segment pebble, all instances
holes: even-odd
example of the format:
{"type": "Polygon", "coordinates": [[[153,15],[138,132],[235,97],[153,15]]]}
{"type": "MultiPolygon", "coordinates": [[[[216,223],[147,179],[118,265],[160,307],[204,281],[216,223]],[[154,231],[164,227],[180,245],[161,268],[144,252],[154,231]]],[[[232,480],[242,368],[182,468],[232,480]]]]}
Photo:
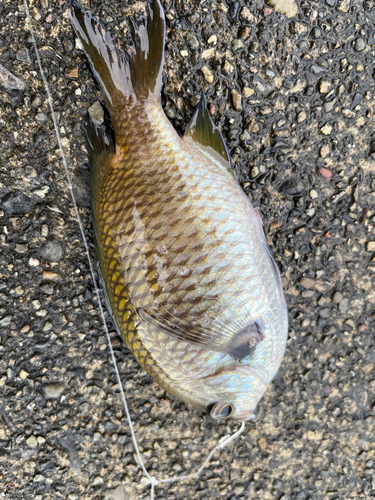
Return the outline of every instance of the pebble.
{"type": "Polygon", "coordinates": [[[310,278],[305,277],[301,278],[299,282],[301,286],[305,288],[306,289],[312,288],[315,284],[315,280],[311,278],[310,278]]]}
{"type": "Polygon", "coordinates": [[[32,62],[29,51],[27,48],[20,48],[16,53],[16,59],[21,62],[25,62],[30,64],[32,62]]]}
{"type": "Polygon", "coordinates": [[[9,315],[5,316],[0,319],[0,327],[4,327],[9,325],[11,322],[11,318],[13,318],[9,315]]]}
{"type": "Polygon", "coordinates": [[[321,132],[325,135],[330,135],[332,131],[332,126],[331,124],[327,122],[321,129],[321,132]]]}
{"type": "Polygon", "coordinates": [[[32,435],[26,441],[27,445],[32,448],[36,448],[38,446],[38,442],[36,437],[32,435]]]}
{"type": "Polygon", "coordinates": [[[335,98],[331,101],[327,102],[323,104],[323,107],[326,113],[331,112],[335,105],[337,101],[337,98],[335,98]]]}
{"type": "Polygon", "coordinates": [[[64,254],[63,249],[61,244],[53,240],[49,240],[41,249],[40,254],[43,260],[46,260],[50,262],[57,262],[61,260],[64,254]]]}
{"type": "Polygon", "coordinates": [[[367,251],[374,252],[375,250],[375,241],[371,241],[369,242],[368,242],[366,247],[367,251]]]}
{"type": "Polygon", "coordinates": [[[255,93],[254,89],[253,89],[249,87],[245,87],[242,89],[243,95],[246,97],[244,98],[248,98],[250,97],[255,93]]]}
{"type": "Polygon", "coordinates": [[[200,15],[196,12],[194,13],[189,16],[188,17],[188,21],[192,24],[196,23],[200,18],[200,15]]]}
{"type": "Polygon", "coordinates": [[[255,17],[254,16],[248,7],[243,7],[241,11],[241,17],[245,20],[250,23],[252,23],[255,21],[255,17]]]}
{"type": "Polygon", "coordinates": [[[355,46],[355,50],[359,52],[364,50],[365,46],[365,42],[363,38],[357,38],[355,41],[354,48],[355,46]]]}
{"type": "Polygon", "coordinates": [[[318,192],[315,190],[311,190],[309,194],[310,194],[311,199],[315,199],[318,198],[318,192]]]}
{"type": "Polygon", "coordinates": [[[276,76],[275,72],[269,69],[267,69],[265,73],[266,73],[266,76],[270,79],[276,78],[274,77],[276,76]]]}
{"type": "Polygon", "coordinates": [[[233,105],[236,110],[242,110],[242,97],[240,93],[237,90],[233,89],[231,91],[231,96],[233,105]]]}
{"type": "Polygon", "coordinates": [[[321,94],[325,94],[329,92],[330,91],[332,86],[330,82],[323,80],[322,80],[319,85],[319,90],[321,94]]]}
{"type": "Polygon", "coordinates": [[[24,380],[28,377],[29,373],[24,370],[21,370],[19,374],[19,377],[24,380]]]}
{"type": "Polygon", "coordinates": [[[275,11],[276,11],[282,14],[286,15],[287,18],[292,18],[297,15],[298,11],[298,5],[296,1],[294,0],[268,0],[269,5],[275,9],[275,11]]]}
{"type": "Polygon", "coordinates": [[[35,119],[38,123],[43,123],[47,121],[48,119],[47,115],[43,112],[36,114],[35,119]]]}
{"type": "Polygon", "coordinates": [[[213,83],[214,79],[214,74],[212,70],[208,67],[207,66],[203,66],[201,69],[201,73],[202,72],[205,79],[208,83],[213,83]]]}
{"type": "Polygon", "coordinates": [[[252,133],[257,133],[260,129],[259,125],[258,124],[255,120],[250,120],[250,121],[247,126],[247,129],[252,133]]]}
{"type": "Polygon", "coordinates": [[[33,178],[37,177],[37,173],[34,167],[28,166],[26,166],[25,169],[25,174],[29,177],[33,178]]]}
{"type": "Polygon", "coordinates": [[[343,314],[346,314],[348,310],[349,306],[349,300],[348,298],[344,298],[340,300],[338,307],[339,307],[339,311],[343,314]]]}
{"type": "Polygon", "coordinates": [[[232,51],[235,52],[236,52],[244,48],[245,46],[244,42],[240,39],[237,39],[232,42],[232,51]]]}
{"type": "Polygon", "coordinates": [[[212,35],[208,38],[207,42],[210,44],[216,45],[217,43],[217,37],[216,35],[212,35]]]}
{"type": "Polygon", "coordinates": [[[59,399],[64,390],[64,384],[60,383],[52,383],[50,384],[46,384],[44,387],[44,392],[45,396],[49,399],[59,399]]]}
{"type": "Polygon", "coordinates": [[[199,42],[195,36],[191,34],[188,34],[186,38],[186,42],[189,47],[193,50],[197,50],[198,49],[200,45],[199,42]]]}
{"type": "Polygon", "coordinates": [[[0,84],[8,90],[24,90],[26,86],[26,83],[21,79],[16,76],[5,67],[1,64],[0,65],[0,84]]]}
{"type": "Polygon", "coordinates": [[[333,172],[329,169],[322,167],[319,170],[318,168],[318,173],[324,177],[325,179],[330,180],[332,178],[333,174],[333,172]]]}
{"type": "Polygon", "coordinates": [[[14,191],[9,193],[3,197],[1,205],[3,210],[9,215],[20,215],[29,213],[35,208],[36,202],[32,199],[21,192],[17,191],[14,191]]]}
{"type": "Polygon", "coordinates": [[[300,111],[302,112],[298,113],[297,117],[297,121],[299,124],[304,122],[306,120],[307,116],[306,112],[304,111],[300,111]]]}
{"type": "Polygon", "coordinates": [[[281,184],[278,189],[279,193],[290,196],[297,196],[303,193],[305,189],[305,186],[303,182],[299,179],[295,177],[293,178],[288,179],[281,184]]]}
{"type": "Polygon", "coordinates": [[[329,145],[323,145],[320,149],[320,155],[323,159],[324,158],[330,153],[330,149],[329,145]]]}
{"type": "Polygon", "coordinates": [[[356,116],[355,112],[349,109],[342,109],[342,113],[344,117],[349,118],[354,118],[356,116]]]}

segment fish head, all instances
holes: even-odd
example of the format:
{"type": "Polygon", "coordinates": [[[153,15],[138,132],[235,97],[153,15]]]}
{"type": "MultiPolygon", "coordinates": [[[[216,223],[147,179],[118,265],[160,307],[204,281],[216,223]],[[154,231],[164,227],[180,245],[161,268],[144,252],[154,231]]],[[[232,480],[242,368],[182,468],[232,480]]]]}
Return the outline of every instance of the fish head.
{"type": "Polygon", "coordinates": [[[204,383],[206,391],[206,398],[211,398],[211,402],[206,405],[206,410],[211,417],[216,420],[222,420],[229,418],[239,421],[247,421],[255,418],[255,410],[258,403],[265,391],[270,381],[270,374],[267,369],[259,366],[242,365],[236,362],[235,364],[224,367],[217,372],[210,376],[205,378],[204,383]]]}

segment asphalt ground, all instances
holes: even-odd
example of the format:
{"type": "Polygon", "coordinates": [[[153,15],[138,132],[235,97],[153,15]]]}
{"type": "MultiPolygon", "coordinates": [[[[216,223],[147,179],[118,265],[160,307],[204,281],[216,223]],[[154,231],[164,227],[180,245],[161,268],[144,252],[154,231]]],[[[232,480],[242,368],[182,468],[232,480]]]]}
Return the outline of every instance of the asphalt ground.
{"type": "MultiPolygon", "coordinates": [[[[223,133],[242,186],[263,217],[266,235],[283,277],[290,318],[289,340],[281,369],[259,405],[257,418],[246,426],[244,434],[216,457],[199,479],[156,488],[157,499],[285,500],[375,498],[374,369],[375,228],[374,39],[375,2],[369,0],[273,1],[274,8],[261,2],[207,2],[163,2],[167,19],[166,58],[162,99],[165,111],[179,133],[183,133],[204,88],[212,117],[223,133]]],[[[0,8],[0,499],[16,500],[149,498],[150,490],[136,462],[81,238],[71,201],[41,77],[39,73],[22,2],[3,0],[0,8]]],[[[116,334],[107,317],[140,448],[150,473],[161,479],[196,469],[221,437],[239,428],[236,424],[220,424],[166,394],[141,370],[116,334]]],[[[53,102],[86,234],[94,257],[90,219],[87,160],[81,121],[89,106],[102,99],[68,21],[67,0],[33,0],[30,7],[42,61],[53,96],[53,102]]],[[[141,10],[141,3],[129,7],[124,1],[92,0],[90,6],[122,46],[129,38],[128,17],[141,10]]]]}

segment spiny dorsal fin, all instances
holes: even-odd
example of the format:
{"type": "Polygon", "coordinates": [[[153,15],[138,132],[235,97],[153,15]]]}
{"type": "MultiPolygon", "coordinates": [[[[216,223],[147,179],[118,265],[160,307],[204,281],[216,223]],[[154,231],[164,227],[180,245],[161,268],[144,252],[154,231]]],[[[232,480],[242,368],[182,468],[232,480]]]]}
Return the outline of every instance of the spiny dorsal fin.
{"type": "Polygon", "coordinates": [[[204,91],[203,93],[190,122],[186,129],[184,136],[184,140],[194,142],[199,149],[205,154],[213,158],[225,168],[230,170],[232,169],[230,159],[226,145],[220,132],[213,122],[206,106],[206,101],[204,91]]]}

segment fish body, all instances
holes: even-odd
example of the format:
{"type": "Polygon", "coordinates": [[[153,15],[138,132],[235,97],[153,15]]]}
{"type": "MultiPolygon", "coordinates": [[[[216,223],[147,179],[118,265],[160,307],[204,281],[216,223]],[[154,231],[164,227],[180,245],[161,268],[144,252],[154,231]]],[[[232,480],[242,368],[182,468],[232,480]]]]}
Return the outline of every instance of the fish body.
{"type": "Polygon", "coordinates": [[[106,101],[114,130],[103,119],[96,121],[87,115],[84,126],[89,158],[93,223],[100,270],[106,301],[120,334],[136,358],[152,377],[170,393],[201,409],[209,409],[214,418],[250,419],[259,400],[277,371],[284,353],[288,329],[287,313],[279,272],[269,252],[259,215],[239,186],[231,168],[224,141],[209,117],[203,97],[183,138],[179,137],[163,112],[160,100],[161,79],[164,56],[164,12],[158,0],[153,0],[135,26],[133,46],[126,52],[120,51],[110,36],[96,20],[72,0],[70,12],[72,24],[81,41],[106,101]]]}

